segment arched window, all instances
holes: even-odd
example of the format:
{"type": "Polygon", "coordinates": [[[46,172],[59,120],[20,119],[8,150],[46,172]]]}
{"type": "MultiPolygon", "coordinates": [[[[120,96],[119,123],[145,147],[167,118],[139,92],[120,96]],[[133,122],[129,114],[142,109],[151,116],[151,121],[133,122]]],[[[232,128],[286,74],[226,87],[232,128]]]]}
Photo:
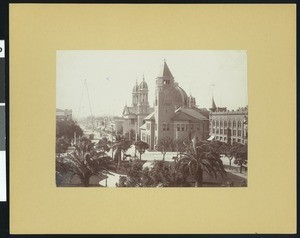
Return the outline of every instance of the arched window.
{"type": "Polygon", "coordinates": [[[227,127],[227,121],[225,119],[224,123],[224,127],[227,127]]]}
{"type": "Polygon", "coordinates": [[[233,121],[233,128],[236,128],[236,121],[233,121]]]}
{"type": "Polygon", "coordinates": [[[223,127],[223,121],[220,121],[220,126],[223,127]]]}
{"type": "Polygon", "coordinates": [[[241,128],[241,121],[238,121],[238,128],[241,128]]]}
{"type": "Polygon", "coordinates": [[[229,119],[228,124],[229,129],[231,126],[231,121],[229,119]]]}
{"type": "Polygon", "coordinates": [[[213,125],[214,127],[215,125],[215,120],[212,121],[213,125]]]}
{"type": "Polygon", "coordinates": [[[219,121],[216,122],[217,128],[219,125],[219,121]]]}

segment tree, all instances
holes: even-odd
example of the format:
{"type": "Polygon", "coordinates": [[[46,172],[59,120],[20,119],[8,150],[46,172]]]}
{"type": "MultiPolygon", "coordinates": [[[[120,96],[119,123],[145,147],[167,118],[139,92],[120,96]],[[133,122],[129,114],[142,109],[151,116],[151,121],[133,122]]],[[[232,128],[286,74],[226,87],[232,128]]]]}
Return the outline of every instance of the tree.
{"type": "Polygon", "coordinates": [[[149,172],[149,176],[148,174],[149,179],[148,183],[155,187],[159,186],[160,187],[169,187],[173,185],[173,179],[172,175],[168,166],[165,166],[165,162],[163,161],[154,161],[153,163],[153,167],[149,172]]]}
{"type": "Polygon", "coordinates": [[[116,135],[115,138],[115,142],[113,144],[112,148],[115,152],[114,156],[114,160],[117,164],[117,168],[119,169],[121,164],[122,151],[124,153],[131,147],[132,143],[130,140],[126,139],[122,136],[120,135],[116,135]]]}
{"type": "Polygon", "coordinates": [[[136,134],[135,130],[131,129],[130,130],[130,131],[125,133],[125,138],[129,140],[134,141],[136,140],[136,134]]]}
{"type": "Polygon", "coordinates": [[[175,140],[174,141],[175,148],[177,152],[177,158],[179,154],[179,157],[181,157],[181,154],[185,151],[186,145],[188,142],[189,144],[188,139],[184,138],[179,138],[175,140]]]}
{"type": "Polygon", "coordinates": [[[173,142],[171,138],[169,137],[165,137],[167,138],[160,139],[158,142],[157,146],[157,150],[161,152],[163,155],[163,161],[165,160],[165,156],[168,150],[169,151],[171,149],[173,142]]]}
{"type": "Polygon", "coordinates": [[[143,164],[140,160],[135,160],[130,163],[130,168],[128,169],[127,176],[120,176],[118,186],[121,187],[176,187],[183,186],[188,187],[190,183],[187,183],[185,178],[176,175],[172,172],[170,167],[164,161],[160,160],[153,162],[153,166],[150,170],[149,167],[143,168],[143,164]]]}
{"type": "Polygon", "coordinates": [[[89,184],[90,177],[94,175],[97,176],[102,176],[110,171],[115,169],[115,165],[111,157],[107,156],[105,152],[98,150],[91,141],[84,137],[80,139],[77,143],[73,152],[62,157],[57,157],[56,162],[56,172],[59,174],[70,173],[72,177],[76,175],[78,176],[83,186],[87,187],[89,184]]]}
{"type": "Polygon", "coordinates": [[[232,146],[228,143],[222,143],[222,145],[220,147],[220,154],[224,154],[229,160],[229,168],[231,171],[232,161],[234,158],[234,151],[233,146],[232,146]]]}
{"type": "Polygon", "coordinates": [[[149,145],[147,143],[140,140],[134,143],[134,144],[140,155],[140,159],[141,161],[141,156],[149,147],[149,145]]]}
{"type": "Polygon", "coordinates": [[[119,180],[118,187],[141,187],[142,185],[141,183],[142,179],[143,163],[140,162],[142,161],[135,160],[131,162],[130,163],[127,173],[127,176],[120,176],[119,180]]]}
{"type": "Polygon", "coordinates": [[[105,152],[109,152],[112,145],[112,142],[110,141],[105,137],[101,138],[103,139],[100,139],[96,145],[96,148],[100,150],[101,151],[105,152]]]}
{"type": "Polygon", "coordinates": [[[226,175],[226,171],[224,169],[222,160],[220,159],[220,155],[218,149],[219,144],[217,143],[215,144],[210,142],[204,141],[199,141],[197,144],[195,140],[191,140],[193,141],[187,145],[186,151],[179,160],[176,165],[176,170],[186,174],[188,170],[190,176],[191,175],[195,181],[195,187],[203,187],[203,173],[205,172],[210,176],[216,178],[218,172],[222,176],[226,175]]]}
{"type": "Polygon", "coordinates": [[[123,133],[123,128],[120,128],[117,132],[117,134],[122,135],[123,133]]]}
{"type": "Polygon", "coordinates": [[[77,137],[83,135],[83,131],[82,130],[73,120],[69,119],[70,120],[57,120],[56,123],[56,153],[64,153],[71,144],[72,138],[73,140],[74,136],[75,132],[77,137]]]}
{"type": "Polygon", "coordinates": [[[81,128],[72,120],[66,120],[68,121],[61,120],[57,120],[56,123],[56,138],[64,137],[70,139],[72,139],[74,136],[75,131],[77,137],[83,136],[83,132],[81,128]]]}
{"type": "Polygon", "coordinates": [[[59,137],[61,138],[56,138],[56,153],[63,153],[67,150],[70,145],[70,141],[69,139],[64,137],[59,137]]]}
{"type": "Polygon", "coordinates": [[[242,173],[243,164],[244,165],[248,164],[247,163],[248,153],[247,148],[248,148],[247,144],[243,144],[235,142],[232,147],[231,150],[232,155],[233,153],[234,159],[235,157],[234,163],[240,166],[240,173],[242,173]]]}

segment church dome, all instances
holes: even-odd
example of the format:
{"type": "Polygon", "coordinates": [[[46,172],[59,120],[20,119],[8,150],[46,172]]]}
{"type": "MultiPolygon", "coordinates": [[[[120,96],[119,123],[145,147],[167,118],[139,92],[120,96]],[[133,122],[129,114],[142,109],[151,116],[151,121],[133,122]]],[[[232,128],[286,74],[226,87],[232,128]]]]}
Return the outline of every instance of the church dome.
{"type": "Polygon", "coordinates": [[[136,84],[133,89],[132,91],[133,93],[137,93],[137,92],[139,88],[138,84],[136,84]]]}
{"type": "Polygon", "coordinates": [[[138,82],[136,79],[136,83],[132,91],[132,93],[137,93],[139,88],[138,82]]]}
{"type": "Polygon", "coordinates": [[[139,90],[148,90],[148,86],[143,76],[143,79],[139,86],[139,90]]]}
{"type": "Polygon", "coordinates": [[[173,98],[175,105],[180,106],[185,106],[187,105],[188,97],[185,91],[179,86],[175,84],[175,89],[174,93],[173,98]]]}

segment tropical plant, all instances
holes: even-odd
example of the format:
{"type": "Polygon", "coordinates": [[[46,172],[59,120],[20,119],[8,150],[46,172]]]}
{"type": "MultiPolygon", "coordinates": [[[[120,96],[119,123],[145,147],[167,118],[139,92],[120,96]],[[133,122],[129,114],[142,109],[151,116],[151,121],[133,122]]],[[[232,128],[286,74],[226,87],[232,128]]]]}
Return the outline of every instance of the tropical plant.
{"type": "Polygon", "coordinates": [[[110,142],[106,137],[104,137],[100,139],[96,145],[96,148],[100,150],[101,151],[105,152],[109,152],[111,148],[112,144],[111,140],[110,142]]]}
{"type": "Polygon", "coordinates": [[[143,164],[140,160],[135,160],[131,162],[130,163],[127,173],[127,176],[120,176],[118,185],[116,186],[121,187],[141,187],[142,185],[141,180],[142,182],[143,164]]]}
{"type": "Polygon", "coordinates": [[[166,137],[166,138],[161,139],[158,141],[156,149],[162,153],[163,157],[163,161],[165,160],[165,156],[168,150],[169,151],[170,151],[173,144],[173,142],[171,138],[170,137],[166,137]]]}
{"type": "Polygon", "coordinates": [[[198,143],[193,139],[187,146],[186,150],[176,164],[176,170],[185,174],[189,173],[189,175],[193,177],[195,181],[195,187],[203,187],[203,174],[206,173],[210,176],[216,178],[218,172],[222,177],[227,174],[224,169],[222,160],[220,159],[220,155],[217,149],[218,145],[210,142],[204,141],[199,141],[198,143]]]}
{"type": "Polygon", "coordinates": [[[123,133],[123,128],[122,128],[118,130],[117,133],[117,134],[122,135],[123,133]]]}
{"type": "Polygon", "coordinates": [[[56,138],[56,153],[64,153],[68,148],[71,145],[70,140],[71,139],[66,138],[63,136],[59,138],[56,138]]]}
{"type": "Polygon", "coordinates": [[[56,162],[56,173],[61,174],[69,173],[71,178],[76,175],[78,176],[83,186],[87,187],[89,184],[90,177],[94,175],[97,176],[104,176],[104,172],[106,174],[115,169],[115,165],[111,157],[110,157],[104,152],[98,149],[94,145],[91,141],[84,137],[79,140],[75,146],[75,150],[71,153],[61,157],[57,157],[56,162]]]}
{"type": "Polygon", "coordinates": [[[157,187],[157,186],[162,187],[167,187],[172,186],[173,182],[174,182],[173,179],[172,175],[168,166],[166,166],[164,161],[155,161],[153,162],[153,166],[151,169],[148,174],[148,181],[146,181],[152,185],[152,186],[157,187]]]}
{"type": "Polygon", "coordinates": [[[149,145],[147,143],[140,140],[134,143],[135,147],[138,151],[140,155],[140,159],[141,161],[141,156],[149,147],[149,145]]]}
{"type": "Polygon", "coordinates": [[[161,160],[154,161],[152,169],[147,167],[143,168],[143,163],[139,160],[135,160],[130,163],[127,173],[127,176],[120,176],[118,187],[178,187],[182,186],[187,187],[191,185],[186,181],[186,177],[184,177],[179,174],[175,174],[172,170],[169,164],[161,160]]]}
{"type": "Polygon", "coordinates": [[[129,130],[131,131],[126,132],[124,137],[129,140],[134,141],[136,140],[136,134],[135,130],[131,129],[129,130]]]}
{"type": "Polygon", "coordinates": [[[114,142],[112,146],[113,151],[115,151],[114,158],[115,163],[117,163],[117,168],[119,169],[121,164],[122,152],[124,153],[131,147],[132,143],[130,140],[126,139],[121,135],[116,135],[114,141],[114,142]]]}
{"type": "Polygon", "coordinates": [[[188,139],[184,138],[179,138],[175,140],[174,141],[174,145],[177,152],[177,157],[179,157],[180,158],[182,153],[185,151],[186,145],[184,144],[188,143],[188,139]]]}

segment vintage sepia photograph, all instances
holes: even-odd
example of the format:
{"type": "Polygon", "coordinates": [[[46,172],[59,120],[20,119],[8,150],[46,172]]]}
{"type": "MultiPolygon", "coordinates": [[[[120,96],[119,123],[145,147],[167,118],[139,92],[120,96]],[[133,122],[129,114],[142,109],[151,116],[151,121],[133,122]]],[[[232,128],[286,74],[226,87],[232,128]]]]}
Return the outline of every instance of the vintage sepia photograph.
{"type": "Polygon", "coordinates": [[[248,100],[247,77],[247,50],[57,50],[56,55],[56,146],[55,150],[56,154],[56,187],[247,187],[248,161],[248,100]]]}

